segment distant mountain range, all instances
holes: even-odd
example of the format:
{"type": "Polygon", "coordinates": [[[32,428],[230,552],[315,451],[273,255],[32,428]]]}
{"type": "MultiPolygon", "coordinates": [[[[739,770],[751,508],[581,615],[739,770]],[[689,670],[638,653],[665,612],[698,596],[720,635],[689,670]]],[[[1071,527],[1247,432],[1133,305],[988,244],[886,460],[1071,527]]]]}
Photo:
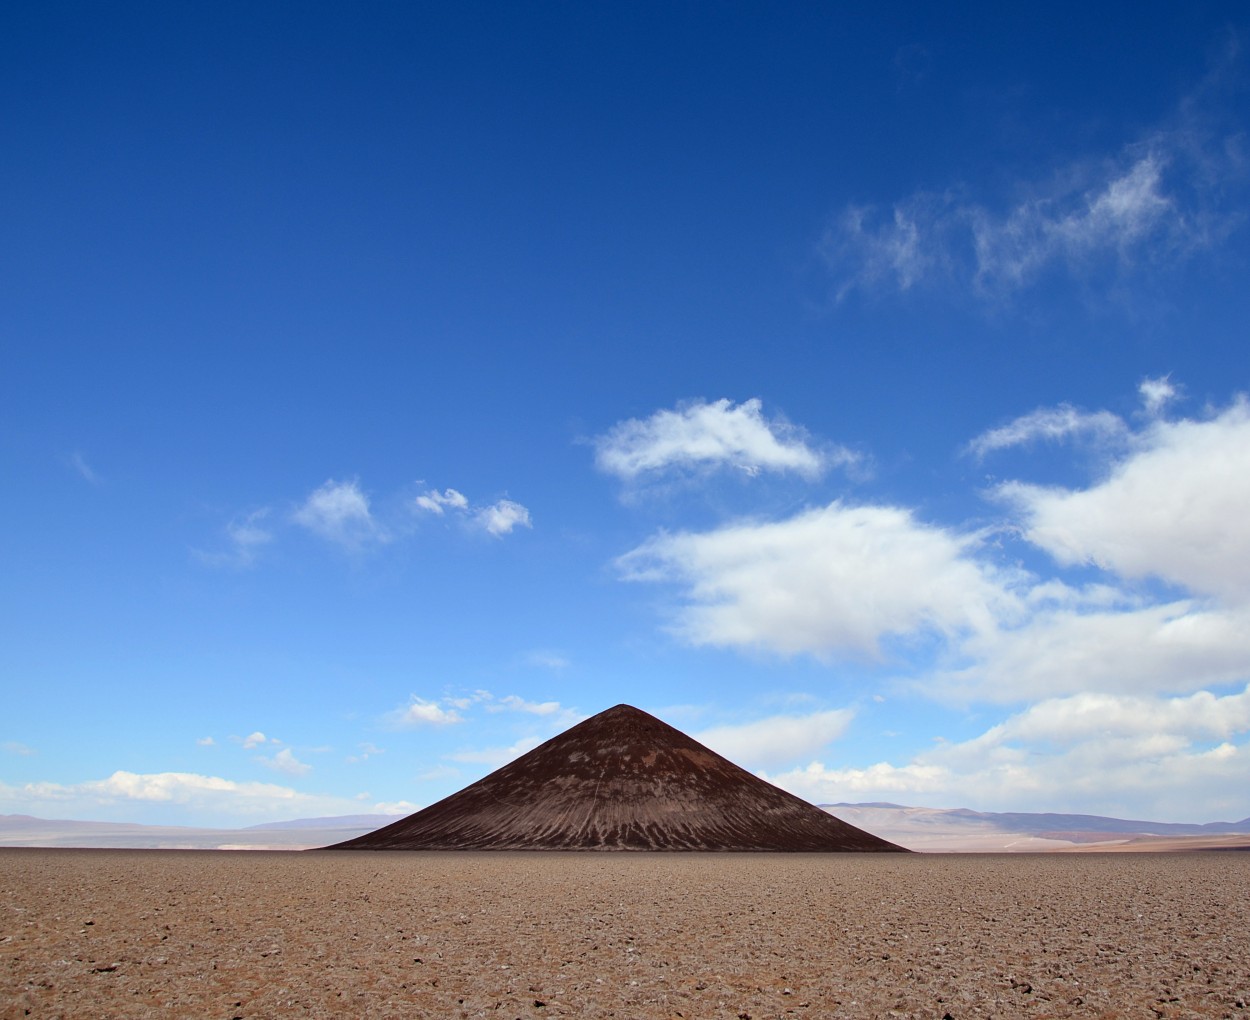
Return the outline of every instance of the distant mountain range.
{"type": "Polygon", "coordinates": [[[979,812],[967,809],[933,809],[878,802],[874,803],[821,805],[825,810],[846,821],[912,849],[932,851],[1037,851],[1079,849],[1171,849],[1231,848],[1250,843],[1250,817],[1237,822],[1216,822],[1200,824],[1131,820],[1083,814],[1003,812],[979,812]]]}
{"type": "Polygon", "coordinates": [[[162,849],[273,849],[296,850],[324,846],[366,833],[404,817],[400,815],[355,815],[327,818],[311,818],[261,824],[241,829],[221,829],[70,820],[48,820],[25,815],[0,815],[0,846],[162,849]]]}
{"type": "MultiPolygon", "coordinates": [[[[1130,820],[1084,814],[979,812],[966,809],[931,809],[878,802],[874,803],[820,805],[827,812],[892,842],[915,850],[957,852],[1016,852],[1025,851],[1237,848],[1250,847],[1250,820],[1196,824],[1130,820]]],[[[235,829],[217,829],[70,820],[48,820],[25,815],[0,815],[0,846],[197,849],[302,849],[325,846],[370,832],[405,816],[399,815],[356,815],[288,820],[235,829]]]]}

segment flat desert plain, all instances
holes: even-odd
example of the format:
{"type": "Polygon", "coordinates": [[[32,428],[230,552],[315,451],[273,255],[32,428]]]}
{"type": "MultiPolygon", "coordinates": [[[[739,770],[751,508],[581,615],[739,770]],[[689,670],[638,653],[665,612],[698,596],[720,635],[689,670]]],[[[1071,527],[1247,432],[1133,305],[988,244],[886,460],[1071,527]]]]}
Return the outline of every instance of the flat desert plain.
{"type": "Polygon", "coordinates": [[[3,1017],[317,1017],[664,1018],[891,1017],[1250,1017],[1250,853],[1073,855],[881,855],[240,852],[0,849],[0,1007],[3,1017]]]}

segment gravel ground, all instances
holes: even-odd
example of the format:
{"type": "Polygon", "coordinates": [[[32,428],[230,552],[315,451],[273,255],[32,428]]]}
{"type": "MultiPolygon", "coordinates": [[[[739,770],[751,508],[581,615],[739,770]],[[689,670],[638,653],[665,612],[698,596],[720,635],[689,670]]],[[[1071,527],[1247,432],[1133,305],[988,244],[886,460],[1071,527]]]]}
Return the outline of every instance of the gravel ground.
{"type": "Polygon", "coordinates": [[[1068,855],[798,855],[455,853],[318,853],[0,849],[0,1017],[132,1018],[392,1017],[599,1018],[952,1017],[1250,1017],[1250,854],[1068,855]]]}

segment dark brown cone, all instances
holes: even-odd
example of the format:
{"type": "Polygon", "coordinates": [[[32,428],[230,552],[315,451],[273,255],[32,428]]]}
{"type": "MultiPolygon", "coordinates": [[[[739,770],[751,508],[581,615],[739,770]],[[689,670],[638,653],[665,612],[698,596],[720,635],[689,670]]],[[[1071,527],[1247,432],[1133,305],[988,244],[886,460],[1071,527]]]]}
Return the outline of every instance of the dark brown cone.
{"type": "Polygon", "coordinates": [[[327,848],[362,850],[613,850],[664,851],[905,852],[902,848],[854,827],[749,773],[673,727],[629,705],[618,705],[578,724],[465,789],[382,829],[327,848]]]}

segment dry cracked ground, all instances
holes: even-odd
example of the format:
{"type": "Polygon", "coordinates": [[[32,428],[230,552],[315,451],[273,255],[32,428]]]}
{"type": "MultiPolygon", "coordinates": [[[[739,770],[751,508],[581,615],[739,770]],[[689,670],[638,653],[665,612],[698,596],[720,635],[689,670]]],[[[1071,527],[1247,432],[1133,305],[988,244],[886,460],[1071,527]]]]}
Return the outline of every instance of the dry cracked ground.
{"type": "Polygon", "coordinates": [[[0,849],[0,1017],[7,1018],[287,1017],[692,1018],[1036,1017],[1250,1017],[1250,854],[1042,855],[771,855],[480,853],[304,853],[0,849]]]}

